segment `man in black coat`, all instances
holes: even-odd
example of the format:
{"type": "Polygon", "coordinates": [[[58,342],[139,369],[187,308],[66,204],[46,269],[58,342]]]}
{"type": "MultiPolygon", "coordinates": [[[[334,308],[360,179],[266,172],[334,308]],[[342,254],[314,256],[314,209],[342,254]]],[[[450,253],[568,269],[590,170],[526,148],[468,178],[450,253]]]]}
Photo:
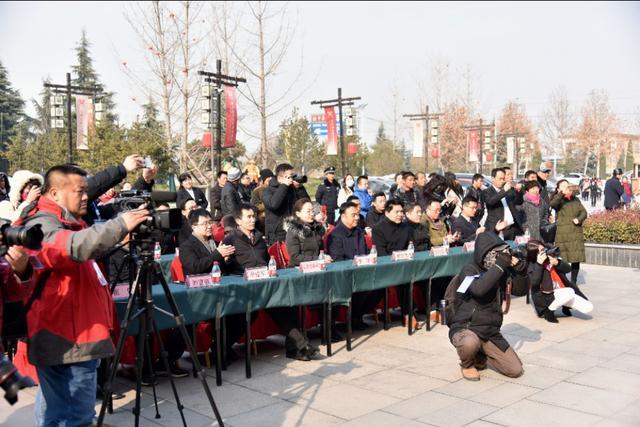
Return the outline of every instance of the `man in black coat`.
{"type": "Polygon", "coordinates": [[[263,193],[263,200],[265,208],[265,231],[267,243],[269,246],[279,241],[284,241],[286,236],[283,226],[283,222],[284,218],[293,214],[293,209],[296,199],[296,192],[293,186],[293,179],[295,175],[293,168],[290,164],[284,163],[277,166],[275,172],[275,178],[272,178],[268,186],[263,193]]]}
{"type": "MultiPolygon", "coordinates": [[[[340,218],[332,232],[329,235],[327,241],[327,251],[329,256],[335,261],[339,261],[350,260],[359,255],[365,255],[369,252],[367,248],[364,236],[364,230],[358,226],[359,218],[358,207],[355,203],[347,202],[340,206],[340,218]]],[[[358,330],[365,330],[368,326],[362,319],[363,315],[371,312],[384,295],[384,289],[367,292],[357,292],[352,295],[352,328],[358,330]]]]}
{"type": "Polygon", "coordinates": [[[233,215],[240,207],[242,203],[240,192],[240,179],[242,175],[241,171],[235,167],[231,167],[228,171],[228,178],[226,183],[221,192],[221,214],[223,217],[227,215],[233,215]]]}
{"type": "Polygon", "coordinates": [[[413,204],[409,203],[404,206],[405,222],[412,230],[412,236],[414,245],[414,249],[416,252],[429,250],[431,247],[429,232],[425,224],[421,222],[422,214],[422,207],[418,204],[413,204]]]}
{"type": "Polygon", "coordinates": [[[222,190],[227,182],[228,176],[226,171],[221,170],[217,173],[217,177],[216,181],[213,185],[209,192],[209,197],[211,208],[211,210],[214,221],[219,222],[223,216],[221,210],[221,194],[222,190]]]}
{"type": "Polygon", "coordinates": [[[546,162],[542,162],[537,173],[537,180],[540,185],[540,194],[548,207],[550,203],[550,200],[547,188],[547,182],[551,169],[547,166],[546,162]]]}
{"type": "Polygon", "coordinates": [[[419,193],[415,188],[415,176],[411,171],[406,171],[402,173],[402,179],[396,190],[392,195],[391,198],[394,198],[400,201],[404,204],[410,203],[414,204],[418,203],[419,204],[423,203],[422,197],[419,193]]]}
{"type": "Polygon", "coordinates": [[[472,197],[477,201],[478,205],[474,219],[478,222],[484,217],[485,207],[482,194],[483,190],[484,182],[484,176],[477,173],[473,175],[471,185],[467,189],[465,197],[472,197]]]}
{"type": "Polygon", "coordinates": [[[505,171],[501,168],[496,168],[491,171],[492,179],[492,185],[483,192],[483,197],[486,205],[487,215],[485,225],[486,231],[491,231],[497,234],[502,230],[505,240],[514,240],[516,236],[522,234],[520,214],[516,207],[518,200],[515,191],[511,192],[512,188],[511,183],[505,181],[505,171]]]}
{"type": "MultiPolygon", "coordinates": [[[[238,228],[224,239],[225,243],[233,246],[236,250],[229,260],[231,274],[243,274],[246,268],[267,266],[270,258],[263,236],[255,229],[256,219],[255,213],[252,207],[248,205],[242,205],[238,211],[233,215],[238,228]]],[[[297,360],[306,361],[312,360],[319,350],[312,346],[297,327],[298,307],[278,307],[265,310],[285,335],[285,344],[286,356],[297,360]]]]}
{"type": "Polygon", "coordinates": [[[475,246],[474,261],[466,265],[450,285],[455,287],[455,297],[453,303],[454,310],[452,318],[448,319],[450,341],[456,349],[459,357],[462,375],[466,380],[477,381],[481,380],[477,369],[485,369],[487,365],[503,375],[514,378],[523,375],[523,366],[518,356],[500,332],[503,321],[500,292],[510,270],[526,271],[527,263],[509,254],[508,245],[492,232],[486,232],[478,235],[475,246]]]}
{"type": "Polygon", "coordinates": [[[332,165],[324,170],[325,176],[324,182],[318,186],[315,197],[318,204],[326,206],[327,212],[327,220],[329,224],[335,224],[335,217],[334,213],[338,206],[337,202],[340,185],[335,179],[335,169],[332,165]]]}
{"type": "Polygon", "coordinates": [[[384,208],[387,200],[384,192],[377,192],[372,197],[372,203],[368,213],[365,219],[365,226],[372,228],[384,217],[384,208]]]}
{"type": "Polygon", "coordinates": [[[613,172],[613,176],[608,180],[606,181],[604,191],[604,206],[607,210],[611,210],[619,208],[621,206],[620,199],[624,193],[624,189],[620,181],[619,176],[623,175],[622,169],[616,168],[613,172]]]}
{"type": "Polygon", "coordinates": [[[193,187],[192,176],[188,173],[182,173],[179,177],[180,186],[178,190],[177,195],[176,205],[179,206],[187,199],[191,198],[191,199],[195,200],[199,207],[206,209],[208,205],[204,192],[200,189],[196,187],[193,187]]]}
{"type": "Polygon", "coordinates": [[[461,235],[459,242],[463,244],[469,242],[475,241],[477,235],[485,231],[485,227],[481,227],[476,219],[476,213],[478,209],[478,201],[471,196],[466,196],[462,202],[463,208],[461,214],[453,221],[451,229],[452,233],[458,233],[461,235]]]}

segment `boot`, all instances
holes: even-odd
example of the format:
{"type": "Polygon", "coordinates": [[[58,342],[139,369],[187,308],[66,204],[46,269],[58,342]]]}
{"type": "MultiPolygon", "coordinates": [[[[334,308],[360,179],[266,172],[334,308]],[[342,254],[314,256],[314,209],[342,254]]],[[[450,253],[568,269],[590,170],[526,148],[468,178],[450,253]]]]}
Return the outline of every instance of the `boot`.
{"type": "Polygon", "coordinates": [[[543,316],[545,319],[546,320],[551,323],[559,323],[559,322],[554,313],[554,312],[548,309],[545,309],[544,313],[543,311],[543,316]]]}
{"type": "Polygon", "coordinates": [[[567,317],[571,317],[572,315],[571,309],[569,307],[563,306],[562,309],[562,313],[567,317]]]}

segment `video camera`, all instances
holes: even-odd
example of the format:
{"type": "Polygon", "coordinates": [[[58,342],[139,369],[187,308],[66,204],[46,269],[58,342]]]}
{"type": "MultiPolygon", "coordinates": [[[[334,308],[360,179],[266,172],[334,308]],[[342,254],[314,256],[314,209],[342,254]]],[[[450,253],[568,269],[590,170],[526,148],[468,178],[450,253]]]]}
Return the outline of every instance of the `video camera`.
{"type": "Polygon", "coordinates": [[[294,175],[293,180],[294,181],[300,184],[304,184],[307,183],[308,179],[309,178],[305,175],[294,175]]]}
{"type": "Polygon", "coordinates": [[[527,245],[520,245],[514,248],[509,248],[509,254],[514,257],[521,261],[527,261],[528,255],[527,245]]]}
{"type": "Polygon", "coordinates": [[[119,193],[114,202],[115,212],[126,212],[138,208],[145,204],[150,213],[150,218],[138,226],[133,233],[144,237],[149,235],[153,230],[159,230],[168,232],[181,229],[182,223],[182,215],[180,209],[175,208],[171,209],[161,210],[157,209],[157,203],[166,203],[175,201],[177,197],[177,193],[173,192],[151,192],[140,190],[127,190],[119,193]]]}
{"type": "Polygon", "coordinates": [[[16,245],[25,247],[32,250],[40,250],[42,241],[44,236],[40,224],[35,224],[27,226],[11,226],[10,222],[6,220],[0,220],[0,233],[2,236],[2,241],[0,244],[0,256],[5,255],[7,252],[9,247],[16,245]]]}

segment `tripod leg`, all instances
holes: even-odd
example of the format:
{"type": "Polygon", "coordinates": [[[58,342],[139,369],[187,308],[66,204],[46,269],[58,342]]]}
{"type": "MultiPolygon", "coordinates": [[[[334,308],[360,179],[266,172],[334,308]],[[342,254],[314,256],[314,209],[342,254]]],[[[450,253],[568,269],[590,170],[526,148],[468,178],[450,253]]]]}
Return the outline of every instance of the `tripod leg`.
{"type": "Polygon", "coordinates": [[[332,356],[332,334],[333,326],[332,305],[330,301],[327,305],[327,324],[328,326],[326,330],[327,335],[326,339],[327,345],[327,356],[330,357],[332,356]]]}
{"type": "Polygon", "coordinates": [[[246,329],[245,334],[245,364],[246,378],[251,378],[252,374],[251,367],[251,307],[253,301],[249,300],[245,316],[245,325],[246,329]]]}
{"type": "MultiPolygon", "coordinates": [[[[154,350],[153,339],[153,335],[150,334],[146,336],[147,345],[145,349],[146,363],[150,372],[152,391],[156,413],[155,418],[158,419],[160,418],[156,391],[156,378],[155,371],[153,368],[153,359],[152,354],[154,350]]],[[[160,343],[159,335],[157,338],[160,343]]],[[[162,353],[162,347],[160,347],[161,351],[162,353]]]]}
{"type": "Polygon", "coordinates": [[[221,317],[221,330],[222,338],[221,345],[223,349],[222,356],[222,369],[226,371],[227,369],[227,345],[226,322],[226,317],[222,316],[224,317],[221,317]]]}
{"type": "Polygon", "coordinates": [[[220,317],[219,315],[221,307],[220,303],[217,304],[215,319],[215,331],[216,353],[216,385],[221,387],[222,383],[222,351],[224,351],[221,347],[221,332],[220,317]]]}
{"type": "Polygon", "coordinates": [[[409,285],[408,290],[408,297],[407,295],[408,301],[408,334],[410,337],[413,333],[412,325],[413,315],[414,317],[413,308],[413,292],[414,284],[413,279],[412,279],[409,285]]]}
{"type": "Polygon", "coordinates": [[[384,308],[383,313],[384,317],[383,324],[383,329],[388,331],[389,327],[389,316],[388,295],[388,289],[390,288],[385,288],[384,293],[384,308]]]}
{"type": "Polygon", "coordinates": [[[430,278],[427,285],[426,290],[426,330],[429,331],[431,330],[431,297],[432,279],[430,278]]]}
{"type": "Polygon", "coordinates": [[[165,295],[169,304],[175,320],[180,330],[188,350],[191,356],[192,362],[197,368],[198,373],[206,395],[218,423],[220,427],[224,426],[221,416],[215,403],[213,397],[206,380],[206,373],[199,363],[193,344],[189,338],[185,325],[184,316],[180,313],[175,300],[163,275],[159,264],[155,262],[152,262],[156,276],[160,281],[165,295]]]}
{"type": "MultiPolygon", "coordinates": [[[[171,374],[170,365],[168,359],[168,354],[161,339],[155,320],[152,320],[152,324],[153,330],[154,335],[158,341],[160,350],[160,358],[165,370],[169,373],[169,379],[170,383],[174,396],[176,400],[176,404],[182,420],[184,426],[186,427],[186,420],[183,411],[184,407],[181,403],[175,384],[174,380],[171,374]]],[[[155,385],[153,387],[154,399],[156,398],[155,385]]],[[[160,415],[157,411],[156,415],[156,419],[160,418],[160,415]]],[[[157,407],[157,401],[156,403],[156,409],[157,407]]]]}
{"type": "Polygon", "coordinates": [[[352,299],[351,299],[348,306],[347,311],[347,328],[346,347],[347,351],[351,351],[352,349],[352,326],[351,322],[352,318],[352,299]]]}
{"type": "MultiPolygon", "coordinates": [[[[137,338],[136,372],[136,390],[135,405],[133,411],[135,418],[135,427],[138,427],[139,423],[140,409],[142,373],[145,348],[147,344],[146,335],[147,326],[146,321],[146,314],[139,317],[139,325],[140,325],[137,338]]],[[[147,311],[148,307],[144,310],[147,311]]]]}
{"type": "MultiPolygon", "coordinates": [[[[195,347],[197,348],[197,324],[193,326],[193,335],[192,333],[194,346],[195,347]]],[[[193,366],[192,369],[193,378],[197,378],[197,372],[195,366],[193,366]]]]}

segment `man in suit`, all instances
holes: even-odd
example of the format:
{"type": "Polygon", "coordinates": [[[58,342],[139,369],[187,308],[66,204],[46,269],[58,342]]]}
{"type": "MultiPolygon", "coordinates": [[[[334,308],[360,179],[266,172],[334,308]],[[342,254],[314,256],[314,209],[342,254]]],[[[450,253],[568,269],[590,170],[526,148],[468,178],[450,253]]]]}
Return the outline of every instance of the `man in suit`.
{"type": "Polygon", "coordinates": [[[460,216],[453,221],[452,226],[452,232],[461,234],[460,243],[474,242],[477,235],[485,231],[485,227],[481,227],[476,218],[476,214],[479,205],[477,200],[470,196],[466,196],[462,202],[463,208],[460,216]]]}
{"type": "Polygon", "coordinates": [[[513,188],[511,182],[506,182],[505,172],[503,168],[494,168],[491,173],[492,179],[492,185],[482,192],[487,210],[487,217],[485,223],[485,227],[487,231],[491,231],[497,234],[502,231],[505,240],[514,240],[516,236],[522,234],[522,230],[520,226],[520,218],[519,213],[516,208],[517,200],[517,196],[514,192],[510,192],[513,188]],[[503,224],[506,227],[502,228],[503,224]]]}
{"type": "Polygon", "coordinates": [[[196,201],[199,207],[206,209],[208,205],[208,203],[204,193],[200,188],[193,187],[192,176],[188,173],[184,173],[179,176],[180,187],[178,191],[176,203],[177,206],[181,206],[185,200],[190,198],[196,201]]]}

